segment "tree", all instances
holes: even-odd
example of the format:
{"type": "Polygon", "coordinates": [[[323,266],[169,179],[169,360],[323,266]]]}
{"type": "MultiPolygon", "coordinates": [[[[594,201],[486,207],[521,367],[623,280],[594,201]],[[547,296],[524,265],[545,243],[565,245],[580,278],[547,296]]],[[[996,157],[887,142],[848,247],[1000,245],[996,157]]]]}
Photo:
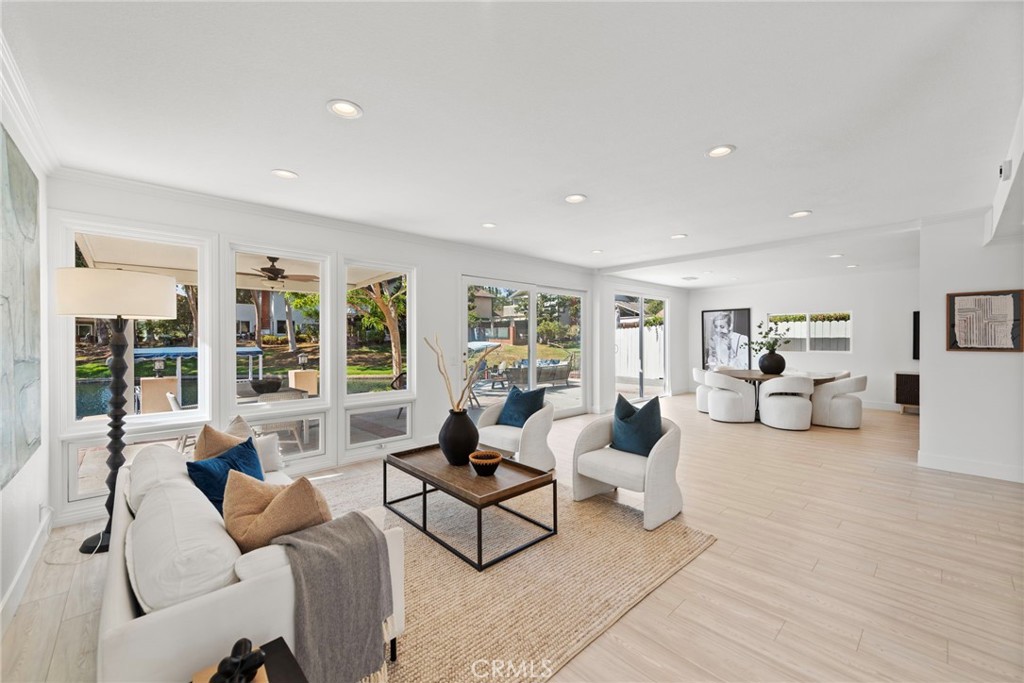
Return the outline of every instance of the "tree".
{"type": "Polygon", "coordinates": [[[198,300],[198,287],[195,285],[183,285],[184,294],[189,310],[191,321],[191,327],[190,334],[193,345],[197,345],[199,337],[198,300]]]}
{"type": "Polygon", "coordinates": [[[377,282],[366,286],[349,290],[346,303],[361,314],[361,323],[364,329],[386,330],[390,338],[392,358],[392,373],[396,378],[402,371],[401,333],[399,320],[404,318],[406,311],[407,282],[404,275],[390,280],[377,282]]]}

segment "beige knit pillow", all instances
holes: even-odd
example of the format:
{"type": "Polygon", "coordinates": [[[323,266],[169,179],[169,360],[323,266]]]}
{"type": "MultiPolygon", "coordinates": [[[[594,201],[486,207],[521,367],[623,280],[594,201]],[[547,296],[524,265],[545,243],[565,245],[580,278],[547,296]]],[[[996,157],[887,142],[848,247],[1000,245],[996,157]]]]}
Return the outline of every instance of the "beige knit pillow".
{"type": "Polygon", "coordinates": [[[331,520],[332,516],[326,498],[305,476],[288,485],[268,484],[232,469],[228,475],[223,504],[225,528],[243,553],[268,545],[272,539],[280,535],[295,532],[331,520]]]}
{"type": "Polygon", "coordinates": [[[225,431],[219,431],[205,424],[197,439],[194,451],[194,460],[201,460],[218,456],[247,439],[254,436],[254,432],[242,416],[236,416],[225,431]]]}

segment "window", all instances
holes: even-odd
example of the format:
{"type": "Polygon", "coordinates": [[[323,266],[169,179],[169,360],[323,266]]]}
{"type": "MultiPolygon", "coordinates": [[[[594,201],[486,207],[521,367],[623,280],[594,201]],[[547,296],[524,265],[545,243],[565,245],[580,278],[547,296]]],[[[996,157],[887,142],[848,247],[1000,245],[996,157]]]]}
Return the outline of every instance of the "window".
{"type": "Polygon", "coordinates": [[[662,394],[667,390],[665,379],[666,336],[665,315],[665,301],[661,299],[618,294],[615,297],[615,335],[614,344],[616,392],[631,400],[648,398],[662,394]]]}
{"type": "Polygon", "coordinates": [[[319,396],[321,391],[320,365],[321,357],[320,328],[321,292],[320,284],[321,266],[319,261],[257,253],[237,252],[235,256],[235,301],[236,357],[235,396],[238,404],[268,403],[305,399],[319,396]]]}
{"type": "Polygon", "coordinates": [[[258,436],[274,433],[278,435],[281,454],[286,462],[322,455],[325,451],[323,440],[324,414],[282,417],[247,418],[254,432],[258,436]]]}
{"type": "Polygon", "coordinates": [[[792,352],[813,351],[850,351],[852,339],[852,317],[850,312],[830,312],[832,313],[771,314],[767,317],[770,322],[779,324],[779,329],[787,335],[789,342],[780,350],[792,352]]]}
{"type": "Polygon", "coordinates": [[[385,266],[353,265],[346,267],[347,292],[346,329],[346,378],[347,394],[352,395],[403,390],[408,388],[409,369],[408,364],[409,274],[385,266]]]}
{"type": "Polygon", "coordinates": [[[403,439],[410,436],[409,412],[411,408],[411,404],[403,404],[380,408],[366,408],[347,411],[348,429],[347,444],[351,447],[357,447],[403,439]]]}
{"type": "Polygon", "coordinates": [[[583,371],[582,356],[582,297],[541,291],[537,293],[536,312],[536,348],[537,352],[536,385],[546,385],[545,399],[554,404],[556,410],[582,408],[584,404],[582,380],[583,371]]]}
{"type": "MultiPolygon", "coordinates": [[[[75,233],[75,267],[133,270],[174,276],[177,282],[177,317],[173,320],[129,320],[126,332],[129,340],[126,406],[129,415],[165,413],[180,410],[191,410],[198,407],[200,374],[199,357],[199,315],[198,248],[191,246],[87,233],[75,233]]],[[[108,411],[110,372],[109,321],[100,319],[75,318],[75,420],[103,420],[108,411]]]]}
{"type": "MultiPolygon", "coordinates": [[[[109,468],[105,461],[109,456],[107,449],[108,438],[105,437],[67,445],[72,475],[69,479],[68,501],[108,496],[106,478],[109,474],[109,468]]],[[[191,459],[197,435],[194,431],[175,435],[149,436],[142,440],[130,441],[125,446],[123,453],[125,464],[130,464],[138,453],[146,446],[154,444],[162,444],[175,449],[182,453],[182,460],[191,459]]]]}

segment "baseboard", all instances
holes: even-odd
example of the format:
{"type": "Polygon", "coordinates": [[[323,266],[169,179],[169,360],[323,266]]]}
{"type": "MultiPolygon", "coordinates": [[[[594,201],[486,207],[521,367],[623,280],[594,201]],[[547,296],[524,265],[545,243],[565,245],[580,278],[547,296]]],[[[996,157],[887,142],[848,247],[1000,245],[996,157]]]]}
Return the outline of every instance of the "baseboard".
{"type": "Polygon", "coordinates": [[[0,602],[0,632],[5,632],[12,621],[30,580],[34,568],[49,537],[52,512],[47,508],[41,519],[29,549],[18,568],[16,575],[9,589],[0,602]]]}
{"type": "Polygon", "coordinates": [[[868,409],[881,410],[893,412],[899,412],[900,407],[899,404],[887,402],[863,401],[863,407],[868,409]]]}
{"type": "Polygon", "coordinates": [[[1020,483],[1024,483],[1024,470],[1020,465],[1016,466],[940,455],[933,453],[929,454],[919,450],[917,461],[918,466],[924,468],[977,476],[1020,483]]]}

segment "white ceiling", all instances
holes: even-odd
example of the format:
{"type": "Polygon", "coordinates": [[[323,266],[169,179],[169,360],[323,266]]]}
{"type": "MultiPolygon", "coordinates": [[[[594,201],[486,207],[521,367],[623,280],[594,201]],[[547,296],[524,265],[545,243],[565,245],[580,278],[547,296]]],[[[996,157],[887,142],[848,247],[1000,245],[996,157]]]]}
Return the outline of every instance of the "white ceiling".
{"type": "MultiPolygon", "coordinates": [[[[747,245],[780,242],[775,266],[806,273],[820,266],[819,242],[805,254],[790,240],[887,225],[991,204],[1022,96],[1023,3],[199,3],[4,3],[2,28],[62,165],[432,236],[495,247],[678,286],[682,275],[707,264],[693,255],[719,254],[704,270],[745,263],[749,282],[763,264],[763,247],[743,262],[737,258],[747,245]],[[366,115],[351,122],[330,115],[324,104],[334,97],[357,101],[366,115]],[[738,152],[719,161],[706,158],[703,151],[719,143],[735,144],[738,152]],[[673,257],[684,262],[641,269],[623,266],[673,257]],[[299,180],[277,180],[268,171],[284,167],[300,172],[299,180]],[[786,214],[803,207],[815,210],[811,218],[792,220],[786,214]],[[562,197],[579,191],[591,199],[571,206],[562,197]]],[[[917,262],[908,234],[896,227],[889,248],[863,249],[862,268],[917,262]]]]}

